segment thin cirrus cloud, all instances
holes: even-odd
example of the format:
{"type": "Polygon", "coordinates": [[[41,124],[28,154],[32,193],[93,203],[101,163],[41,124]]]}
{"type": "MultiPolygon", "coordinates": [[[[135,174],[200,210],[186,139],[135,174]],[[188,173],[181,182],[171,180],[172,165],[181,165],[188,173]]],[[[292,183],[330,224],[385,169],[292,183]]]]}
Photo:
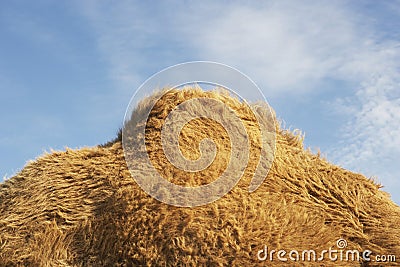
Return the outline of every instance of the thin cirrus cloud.
{"type": "Polygon", "coordinates": [[[400,156],[400,142],[398,137],[400,136],[400,99],[398,95],[400,88],[400,81],[397,74],[390,71],[386,70],[362,85],[356,94],[356,98],[344,102],[353,109],[345,111],[348,113],[349,120],[342,130],[344,138],[339,141],[339,146],[331,150],[334,158],[336,156],[336,161],[352,169],[363,173],[370,176],[379,177],[378,181],[382,182],[386,189],[394,193],[400,189],[400,171],[398,165],[398,159],[400,156]]]}
{"type": "Polygon", "coordinates": [[[245,71],[252,74],[267,91],[268,95],[280,94],[290,92],[302,93],[313,89],[312,87],[321,79],[332,76],[332,72],[336,71],[342,60],[349,53],[348,44],[353,42],[354,36],[351,23],[345,19],[345,14],[334,8],[323,6],[282,6],[277,4],[263,8],[232,6],[225,15],[217,17],[214,22],[209,22],[213,26],[200,28],[196,31],[200,36],[201,42],[194,42],[193,45],[199,50],[202,55],[219,59],[232,64],[240,64],[245,71]],[[338,23],[332,24],[332,20],[338,23]]]}
{"type": "MultiPolygon", "coordinates": [[[[338,83],[342,87],[329,91],[330,97],[325,108],[346,122],[339,129],[331,128],[338,133],[335,141],[325,146],[328,159],[350,169],[362,172],[370,176],[378,176],[383,184],[390,185],[387,189],[393,194],[400,189],[396,159],[400,156],[400,146],[397,138],[400,134],[399,86],[400,52],[399,42],[392,36],[398,36],[395,29],[382,28],[376,21],[385,20],[386,12],[367,13],[368,8],[341,1],[302,2],[286,1],[272,1],[265,3],[249,4],[240,2],[226,3],[207,1],[186,3],[164,2],[156,6],[138,2],[123,1],[117,3],[111,7],[100,2],[87,2],[78,5],[96,33],[99,51],[110,64],[110,76],[119,87],[131,90],[133,84],[137,85],[151,74],[169,65],[189,60],[208,60],[219,61],[234,66],[248,74],[259,84],[266,96],[271,98],[289,95],[313,98],[313,102],[322,102],[318,97],[327,90],[323,85],[330,84],[332,88],[338,83]]],[[[382,3],[379,7],[395,16],[400,9],[397,1],[389,5],[382,3]]],[[[302,108],[299,103],[291,103],[293,109],[302,108]]],[[[318,124],[312,129],[318,132],[318,124]]],[[[400,203],[400,195],[395,198],[400,203]]]]}

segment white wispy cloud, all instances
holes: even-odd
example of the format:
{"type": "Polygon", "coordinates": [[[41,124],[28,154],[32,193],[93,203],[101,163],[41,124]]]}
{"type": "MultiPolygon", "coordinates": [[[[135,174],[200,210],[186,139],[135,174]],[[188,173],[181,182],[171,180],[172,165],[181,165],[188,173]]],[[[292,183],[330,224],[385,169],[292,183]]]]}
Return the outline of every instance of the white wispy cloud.
{"type": "Polygon", "coordinates": [[[349,62],[344,68],[343,63],[350,59],[353,65],[364,62],[362,58],[352,58],[362,44],[359,39],[360,29],[355,29],[354,15],[338,4],[326,2],[317,4],[311,2],[300,5],[293,2],[285,3],[281,1],[250,5],[236,2],[227,5],[211,1],[186,3],[170,2],[163,2],[156,5],[147,5],[137,1],[122,1],[112,5],[95,2],[84,2],[80,8],[95,30],[98,40],[98,47],[107,62],[111,65],[110,76],[118,82],[118,86],[132,89],[132,85],[144,79],[142,76],[151,74],[169,65],[189,60],[212,60],[230,64],[249,74],[271,95],[292,92],[307,92],[313,90],[322,79],[331,77],[344,76],[353,78],[354,72],[349,62]]]}
{"type": "Polygon", "coordinates": [[[238,66],[257,80],[269,95],[291,92],[305,92],[314,89],[315,83],[326,77],[331,77],[333,72],[337,73],[338,69],[344,58],[348,58],[348,54],[353,52],[348,47],[348,43],[355,43],[355,36],[352,24],[347,13],[334,5],[312,4],[305,5],[289,4],[277,2],[273,4],[262,6],[246,6],[236,5],[224,10],[224,15],[218,16],[209,23],[211,27],[200,27],[195,31],[200,37],[193,43],[203,56],[217,59],[238,66]]]}
{"type": "Polygon", "coordinates": [[[348,79],[360,79],[360,75],[371,72],[372,67],[381,63],[368,50],[374,40],[370,39],[369,29],[361,24],[362,18],[351,12],[340,2],[331,3],[327,1],[318,3],[305,1],[302,5],[292,2],[278,1],[252,5],[236,2],[226,5],[222,3],[206,2],[185,4],[174,2],[164,2],[157,5],[146,5],[137,1],[123,1],[111,6],[96,2],[85,2],[82,7],[83,12],[94,27],[98,38],[98,45],[105,58],[111,65],[111,75],[116,80],[127,83],[133,83],[142,78],[144,70],[149,69],[156,71],[170,63],[175,63],[190,59],[216,60],[233,65],[252,75],[271,95],[296,91],[305,92],[316,88],[314,84],[325,78],[348,79]]]}
{"type": "MultiPolygon", "coordinates": [[[[335,161],[349,168],[363,173],[370,176],[374,176],[385,185],[387,190],[394,192],[400,188],[400,169],[398,166],[398,160],[400,157],[400,99],[399,95],[400,91],[400,81],[398,71],[383,68],[380,73],[377,73],[362,85],[353,98],[348,99],[342,103],[348,106],[344,108],[348,118],[348,122],[342,130],[343,134],[343,139],[339,141],[339,146],[332,149],[331,153],[335,161]]],[[[400,52],[399,50],[397,57],[399,59],[400,52]]],[[[341,104],[336,107],[341,108],[341,104]]]]}

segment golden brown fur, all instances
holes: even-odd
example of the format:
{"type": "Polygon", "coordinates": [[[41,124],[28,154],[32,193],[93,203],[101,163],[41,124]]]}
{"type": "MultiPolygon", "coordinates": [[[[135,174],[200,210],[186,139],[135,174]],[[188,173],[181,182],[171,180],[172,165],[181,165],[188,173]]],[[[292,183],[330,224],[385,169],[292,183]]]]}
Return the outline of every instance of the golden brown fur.
{"type": "MultiPolygon", "coordinates": [[[[310,249],[320,250],[335,247],[337,239],[342,238],[348,240],[348,248],[361,250],[370,249],[375,253],[400,255],[400,209],[376,183],[362,175],[345,170],[304,149],[301,136],[277,127],[275,160],[270,171],[263,184],[252,194],[247,190],[256,164],[250,163],[243,177],[235,188],[222,198],[208,205],[191,208],[180,208],[161,203],[142,191],[130,175],[126,165],[120,139],[103,147],[85,148],[47,154],[27,164],[22,171],[0,185],[0,266],[250,266],[294,266],[294,262],[264,261],[257,260],[257,252],[266,245],[272,249],[301,250],[310,249]]],[[[154,107],[146,134],[151,159],[161,172],[175,171],[172,179],[175,183],[197,185],[210,182],[226,163],[223,149],[213,169],[204,171],[201,179],[173,170],[157,147],[159,140],[158,124],[162,122],[169,110],[186,99],[201,96],[217,98],[231,105],[245,121],[251,140],[251,160],[259,157],[258,140],[259,135],[254,119],[241,103],[221,93],[207,92],[196,90],[171,91],[154,107]]],[[[226,148],[220,135],[225,135],[206,120],[196,121],[184,128],[180,140],[182,153],[189,157],[196,157],[198,142],[206,136],[212,136],[226,148]]],[[[325,266],[354,266],[354,263],[324,261],[325,266]]],[[[309,262],[298,262],[298,266],[319,266],[323,263],[309,262]]],[[[384,266],[396,266],[395,262],[384,266]]]]}

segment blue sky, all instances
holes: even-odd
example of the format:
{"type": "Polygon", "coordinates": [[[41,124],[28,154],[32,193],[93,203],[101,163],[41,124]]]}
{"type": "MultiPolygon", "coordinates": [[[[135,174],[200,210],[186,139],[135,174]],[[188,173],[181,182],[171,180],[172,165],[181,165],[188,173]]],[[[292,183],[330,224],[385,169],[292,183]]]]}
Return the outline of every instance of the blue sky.
{"type": "Polygon", "coordinates": [[[165,1],[155,4],[145,1],[3,1],[0,5],[0,113],[1,130],[0,135],[0,179],[9,177],[22,168],[27,161],[34,159],[46,151],[97,145],[112,139],[122,124],[124,113],[130,98],[143,81],[156,72],[171,65],[191,60],[209,60],[231,65],[251,77],[259,86],[287,128],[300,129],[305,133],[305,145],[315,151],[319,149],[328,160],[381,182],[396,202],[400,204],[400,140],[400,1],[284,1],[271,1],[250,3],[237,1],[165,1]]]}

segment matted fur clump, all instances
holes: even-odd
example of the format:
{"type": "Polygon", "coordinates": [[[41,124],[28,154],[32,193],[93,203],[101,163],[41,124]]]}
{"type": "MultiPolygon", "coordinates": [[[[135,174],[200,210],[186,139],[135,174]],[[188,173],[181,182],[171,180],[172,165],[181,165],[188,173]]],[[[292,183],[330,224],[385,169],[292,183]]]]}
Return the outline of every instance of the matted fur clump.
{"type": "MultiPolygon", "coordinates": [[[[363,176],[343,169],[304,149],[302,142],[302,137],[277,126],[275,159],[268,175],[261,186],[253,193],[247,191],[256,164],[250,162],[242,178],[232,191],[220,199],[208,205],[190,208],[181,208],[161,203],[145,193],[132,178],[126,164],[120,138],[102,146],[46,154],[36,160],[29,163],[17,174],[0,185],[0,266],[355,266],[381,266],[376,262],[367,263],[341,260],[331,261],[326,254],[323,261],[301,261],[301,253],[305,250],[315,250],[319,258],[321,250],[338,249],[336,240],[343,239],[347,241],[347,249],[362,251],[368,249],[372,251],[371,260],[375,254],[400,256],[400,209],[377,184],[363,176]],[[275,253],[272,260],[259,261],[257,254],[266,247],[270,250],[285,250],[287,259],[291,250],[300,252],[300,261],[280,261],[275,253]]],[[[220,170],[212,168],[204,173],[200,181],[196,181],[194,177],[174,170],[166,161],[159,146],[159,136],[160,126],[170,110],[187,99],[198,97],[214,98],[229,104],[245,123],[251,144],[250,159],[257,159],[259,133],[254,119],[242,103],[226,94],[215,92],[205,92],[198,89],[170,90],[154,107],[149,118],[146,132],[147,148],[151,159],[161,172],[173,172],[172,179],[175,183],[197,185],[212,181],[220,170]]],[[[203,119],[183,128],[179,143],[184,156],[197,158],[197,145],[205,136],[214,137],[214,142],[222,142],[220,147],[229,149],[229,145],[224,145],[226,133],[211,122],[203,119]]],[[[226,151],[222,149],[215,166],[226,167],[226,151]]],[[[398,266],[394,261],[384,266],[398,266]]]]}

